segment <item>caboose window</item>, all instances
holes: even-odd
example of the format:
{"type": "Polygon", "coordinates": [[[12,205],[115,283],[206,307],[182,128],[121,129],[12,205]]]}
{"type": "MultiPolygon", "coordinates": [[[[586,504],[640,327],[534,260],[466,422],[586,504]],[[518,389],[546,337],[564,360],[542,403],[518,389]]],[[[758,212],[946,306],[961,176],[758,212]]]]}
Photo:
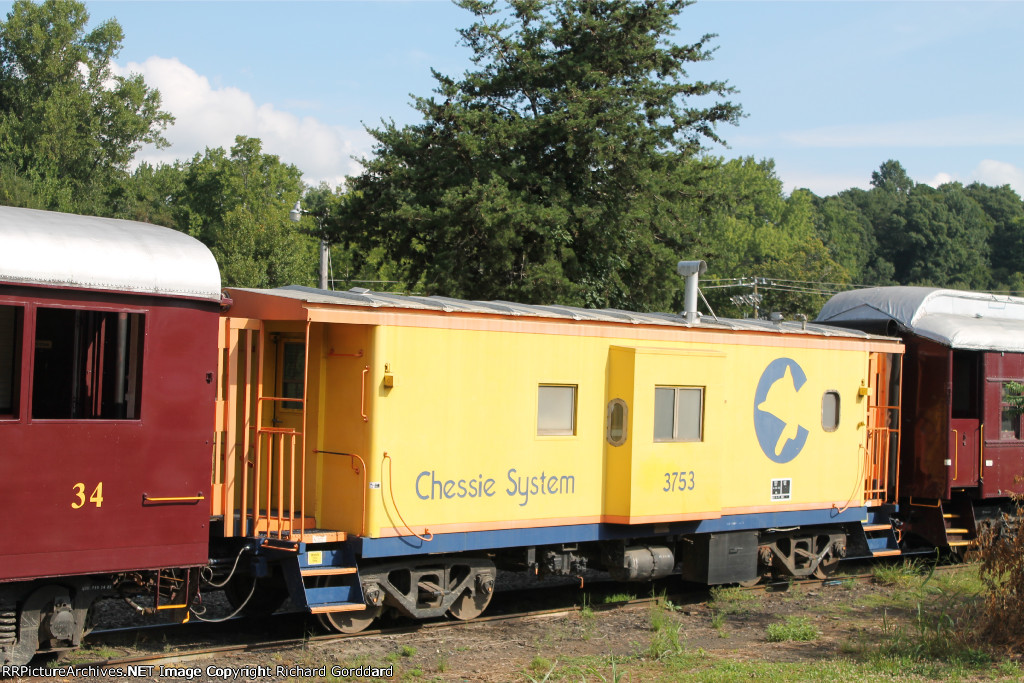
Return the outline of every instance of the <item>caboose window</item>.
{"type": "Polygon", "coordinates": [[[606,438],[609,444],[613,446],[620,446],[625,443],[627,436],[627,405],[624,400],[617,398],[611,400],[608,405],[607,411],[606,438]]]}
{"type": "Polygon", "coordinates": [[[21,364],[20,353],[22,310],[21,307],[9,306],[0,306],[0,417],[17,417],[17,403],[20,383],[18,379],[21,364]]]}
{"type": "Polygon", "coordinates": [[[822,417],[822,426],[824,431],[829,432],[833,432],[838,429],[840,417],[840,394],[836,391],[828,391],[823,394],[821,411],[822,417]]]}
{"type": "Polygon", "coordinates": [[[655,387],[655,398],[654,441],[659,442],[685,442],[702,441],[703,388],[695,387],[655,387]]]}
{"type": "Polygon", "coordinates": [[[145,333],[144,314],[135,313],[66,309],[38,308],[36,316],[34,363],[32,390],[32,417],[39,419],[138,419],[140,412],[143,346],[145,333]]]}
{"type": "Polygon", "coordinates": [[[538,394],[537,434],[546,436],[557,435],[575,435],[576,391],[577,387],[573,385],[539,385],[538,394]]]}
{"type": "Polygon", "coordinates": [[[1000,439],[1009,440],[1017,440],[1021,438],[1021,416],[1024,403],[1024,380],[1002,383],[1001,406],[1000,404],[1001,420],[1000,439]]]}
{"type": "MultiPolygon", "coordinates": [[[[282,375],[281,396],[285,398],[292,398],[303,399],[304,389],[305,355],[305,342],[289,342],[285,341],[283,345],[282,358],[282,375]]],[[[303,406],[302,401],[289,401],[281,403],[284,409],[295,410],[302,410],[303,406]]]]}

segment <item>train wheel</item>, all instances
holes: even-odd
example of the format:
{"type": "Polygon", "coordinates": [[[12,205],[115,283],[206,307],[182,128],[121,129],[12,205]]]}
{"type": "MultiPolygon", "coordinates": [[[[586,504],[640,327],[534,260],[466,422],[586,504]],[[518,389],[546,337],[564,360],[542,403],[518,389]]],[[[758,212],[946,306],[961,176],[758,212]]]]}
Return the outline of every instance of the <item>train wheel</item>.
{"type": "Polygon", "coordinates": [[[820,560],[818,565],[814,570],[811,575],[815,578],[823,580],[832,575],[835,571],[841,559],[835,554],[830,552],[820,560]]]}
{"type": "Polygon", "coordinates": [[[479,616],[488,606],[492,596],[493,591],[485,593],[480,590],[474,592],[468,589],[459,597],[455,600],[449,608],[449,613],[458,620],[470,620],[479,616]]]}
{"type": "MultiPolygon", "coordinates": [[[[382,612],[382,606],[369,606],[364,609],[350,611],[323,613],[317,614],[318,621],[325,630],[349,634],[361,632],[367,628],[382,612]]],[[[324,576],[316,578],[316,587],[326,587],[343,582],[341,577],[333,576],[324,576]]]]}
{"type": "Polygon", "coordinates": [[[360,632],[364,630],[381,614],[382,607],[369,607],[363,610],[317,614],[318,621],[325,630],[349,634],[360,632]]]}

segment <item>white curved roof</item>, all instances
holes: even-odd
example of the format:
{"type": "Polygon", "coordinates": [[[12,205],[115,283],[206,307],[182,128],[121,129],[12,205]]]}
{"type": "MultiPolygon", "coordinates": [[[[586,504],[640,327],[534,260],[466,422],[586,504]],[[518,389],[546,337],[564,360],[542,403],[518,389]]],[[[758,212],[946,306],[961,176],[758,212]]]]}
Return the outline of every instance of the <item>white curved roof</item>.
{"type": "Polygon", "coordinates": [[[891,320],[912,333],[956,349],[1024,352],[1024,298],[976,292],[920,287],[880,287],[844,292],[833,296],[823,308],[816,322],[841,325],[845,323],[885,323],[891,320]]]}
{"type": "Polygon", "coordinates": [[[140,222],[85,216],[11,207],[0,207],[0,282],[21,283],[77,288],[143,293],[219,301],[221,294],[219,270],[211,252],[202,243],[188,235],[171,229],[140,222]]]}

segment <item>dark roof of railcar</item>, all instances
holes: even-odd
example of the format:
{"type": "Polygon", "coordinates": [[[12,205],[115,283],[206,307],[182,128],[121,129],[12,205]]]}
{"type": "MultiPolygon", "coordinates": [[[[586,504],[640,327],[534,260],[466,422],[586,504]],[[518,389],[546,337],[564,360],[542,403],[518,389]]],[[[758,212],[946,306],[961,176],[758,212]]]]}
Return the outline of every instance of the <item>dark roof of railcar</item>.
{"type": "Polygon", "coordinates": [[[955,349],[1024,352],[1024,298],[998,294],[934,288],[894,286],[852,290],[835,295],[825,305],[818,317],[819,321],[840,325],[879,325],[894,322],[900,329],[955,349]]]}
{"type": "Polygon", "coordinates": [[[463,300],[440,296],[415,296],[373,291],[360,288],[344,291],[331,291],[299,286],[288,286],[276,289],[250,289],[244,290],[299,300],[309,304],[455,313],[483,314],[541,319],[694,328],[728,331],[753,331],[771,333],[866,339],[887,339],[880,336],[843,328],[802,321],[773,321],[749,319],[716,318],[709,315],[703,316],[698,323],[690,324],[680,315],[669,313],[644,313],[615,309],[592,309],[555,305],[533,305],[502,301],[485,301],[463,300]]]}

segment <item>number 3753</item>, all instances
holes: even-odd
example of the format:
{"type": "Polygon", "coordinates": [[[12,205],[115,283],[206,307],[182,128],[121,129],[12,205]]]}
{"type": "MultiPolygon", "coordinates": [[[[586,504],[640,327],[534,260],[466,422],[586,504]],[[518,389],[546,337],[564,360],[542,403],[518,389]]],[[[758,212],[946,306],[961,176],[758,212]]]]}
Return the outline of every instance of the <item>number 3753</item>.
{"type": "Polygon", "coordinates": [[[695,473],[692,471],[682,471],[678,472],[669,472],[664,474],[665,478],[665,485],[662,491],[667,492],[678,491],[683,492],[695,489],[695,473]]]}

